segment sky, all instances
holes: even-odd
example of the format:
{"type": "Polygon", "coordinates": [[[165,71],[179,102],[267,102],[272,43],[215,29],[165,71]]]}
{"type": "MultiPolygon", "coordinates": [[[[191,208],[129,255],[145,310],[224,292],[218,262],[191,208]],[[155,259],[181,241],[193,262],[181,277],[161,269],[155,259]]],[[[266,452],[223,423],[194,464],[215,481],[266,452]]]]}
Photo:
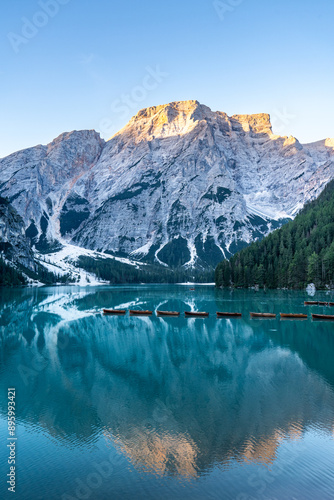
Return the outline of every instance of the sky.
{"type": "Polygon", "coordinates": [[[232,114],[270,113],[274,132],[281,135],[294,135],[302,144],[334,136],[334,57],[334,2],[330,0],[171,0],[167,2],[146,0],[137,1],[83,0],[3,0],[0,24],[0,158],[25,147],[49,143],[62,132],[83,129],[96,129],[105,140],[122,128],[139,109],[174,101],[195,99],[213,109],[232,114]]]}

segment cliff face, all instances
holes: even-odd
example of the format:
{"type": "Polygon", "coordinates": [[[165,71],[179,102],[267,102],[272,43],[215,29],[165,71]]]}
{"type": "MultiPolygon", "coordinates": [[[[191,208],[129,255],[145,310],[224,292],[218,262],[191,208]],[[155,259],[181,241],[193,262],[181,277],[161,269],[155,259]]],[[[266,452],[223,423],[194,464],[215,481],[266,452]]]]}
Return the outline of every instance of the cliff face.
{"type": "Polygon", "coordinates": [[[273,134],[269,114],[227,116],[224,112],[215,112],[195,101],[182,101],[140,110],[128,124],[105,144],[94,130],[63,134],[50,144],[22,151],[0,160],[1,184],[0,193],[11,198],[14,205],[24,219],[28,234],[37,247],[53,240],[67,241],[86,248],[104,250],[120,255],[158,262],[166,265],[213,266],[253,240],[261,237],[290,218],[309,200],[314,199],[334,174],[334,145],[329,139],[314,144],[302,145],[293,137],[281,137],[273,134]]]}
{"type": "Polygon", "coordinates": [[[97,164],[76,185],[77,193],[89,199],[95,214],[74,236],[74,241],[80,245],[120,252],[172,264],[174,254],[182,255],[184,264],[212,264],[273,229],[292,216],[310,199],[314,198],[333,175],[333,148],[324,145],[316,155],[314,148],[302,146],[296,139],[276,136],[272,131],[269,114],[227,116],[224,112],[214,112],[194,100],[149,108],[138,112],[122,130],[108,141],[97,164]]]}
{"type": "Polygon", "coordinates": [[[35,266],[34,263],[33,254],[30,247],[29,241],[26,237],[25,232],[24,221],[11,204],[4,198],[0,197],[0,246],[1,254],[7,259],[17,264],[21,264],[27,268],[34,270],[35,266]]]}
{"type": "Polygon", "coordinates": [[[8,197],[23,219],[27,230],[27,234],[34,244],[45,247],[47,241],[52,242],[60,235],[60,213],[66,201],[71,195],[72,188],[77,181],[97,160],[105,143],[95,131],[75,131],[70,133],[64,133],[46,146],[41,145],[17,152],[0,160],[0,169],[1,179],[0,192],[2,196],[8,197]]]}

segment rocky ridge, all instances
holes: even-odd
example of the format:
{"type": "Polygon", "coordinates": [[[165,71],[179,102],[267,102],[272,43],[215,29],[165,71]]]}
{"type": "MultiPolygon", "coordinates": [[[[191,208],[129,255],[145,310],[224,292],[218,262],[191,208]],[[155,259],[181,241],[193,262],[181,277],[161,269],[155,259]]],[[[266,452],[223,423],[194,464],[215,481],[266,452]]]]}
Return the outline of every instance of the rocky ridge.
{"type": "Polygon", "coordinates": [[[213,266],[250,242],[263,236],[295,215],[306,202],[317,197],[334,173],[334,140],[328,139],[303,146],[295,137],[283,137],[273,134],[269,114],[227,116],[224,112],[215,112],[196,101],[182,101],[140,110],[127,125],[108,141],[104,142],[95,131],[77,131],[63,134],[46,146],[38,146],[21,151],[0,160],[1,183],[0,194],[8,197],[24,220],[28,236],[37,249],[42,250],[54,245],[55,241],[74,244],[86,248],[170,266],[213,266]]]}

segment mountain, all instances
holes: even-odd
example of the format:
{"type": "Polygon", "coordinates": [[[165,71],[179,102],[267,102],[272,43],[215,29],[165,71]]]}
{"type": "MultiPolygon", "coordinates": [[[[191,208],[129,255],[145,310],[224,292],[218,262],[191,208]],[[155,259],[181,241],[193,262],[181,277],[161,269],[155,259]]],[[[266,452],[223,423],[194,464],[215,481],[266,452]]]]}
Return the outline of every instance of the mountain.
{"type": "Polygon", "coordinates": [[[60,220],[59,215],[65,204],[70,202],[73,187],[82,174],[95,164],[102,150],[104,142],[95,131],[76,131],[63,134],[46,146],[41,145],[20,151],[0,160],[0,168],[1,176],[0,193],[8,198],[23,218],[25,222],[28,237],[36,244],[36,248],[43,248],[55,240],[60,232],[60,220]]]}
{"type": "Polygon", "coordinates": [[[306,284],[312,282],[318,287],[333,286],[334,282],[334,180],[332,180],[317,199],[307,204],[300,212],[295,219],[269,235],[259,242],[255,242],[232,257],[229,261],[225,260],[217,266],[215,276],[217,286],[228,286],[232,285],[245,287],[257,285],[272,288],[282,287],[297,288],[304,288],[306,284]]]}
{"type": "Polygon", "coordinates": [[[226,116],[224,112],[215,112],[195,101],[183,101],[144,109],[138,112],[123,129],[105,143],[94,130],[65,133],[46,146],[38,146],[20,151],[0,160],[0,195],[7,197],[24,220],[27,235],[38,252],[54,251],[69,244],[96,251],[107,252],[117,257],[174,267],[213,268],[223,257],[228,257],[254,240],[261,238],[293,217],[306,202],[317,197],[334,173],[334,141],[330,139],[302,146],[294,137],[281,137],[273,133],[268,114],[226,116]]]}

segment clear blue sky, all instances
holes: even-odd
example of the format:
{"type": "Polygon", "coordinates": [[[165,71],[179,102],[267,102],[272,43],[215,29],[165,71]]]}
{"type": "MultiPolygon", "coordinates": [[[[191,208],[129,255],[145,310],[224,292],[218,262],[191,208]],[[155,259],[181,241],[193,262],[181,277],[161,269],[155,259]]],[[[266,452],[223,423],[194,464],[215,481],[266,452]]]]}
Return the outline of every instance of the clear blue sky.
{"type": "Polygon", "coordinates": [[[107,0],[7,0],[2,3],[0,26],[1,45],[0,91],[0,157],[20,149],[41,143],[46,144],[62,132],[77,129],[97,129],[106,140],[118,130],[141,108],[178,100],[196,99],[212,108],[232,114],[268,112],[272,115],[274,131],[283,135],[294,135],[303,143],[334,136],[334,57],[334,3],[330,0],[242,0],[185,0],[153,1],[149,0],[118,2],[107,0]],[[161,75],[152,77],[158,68],[161,75]]]}

